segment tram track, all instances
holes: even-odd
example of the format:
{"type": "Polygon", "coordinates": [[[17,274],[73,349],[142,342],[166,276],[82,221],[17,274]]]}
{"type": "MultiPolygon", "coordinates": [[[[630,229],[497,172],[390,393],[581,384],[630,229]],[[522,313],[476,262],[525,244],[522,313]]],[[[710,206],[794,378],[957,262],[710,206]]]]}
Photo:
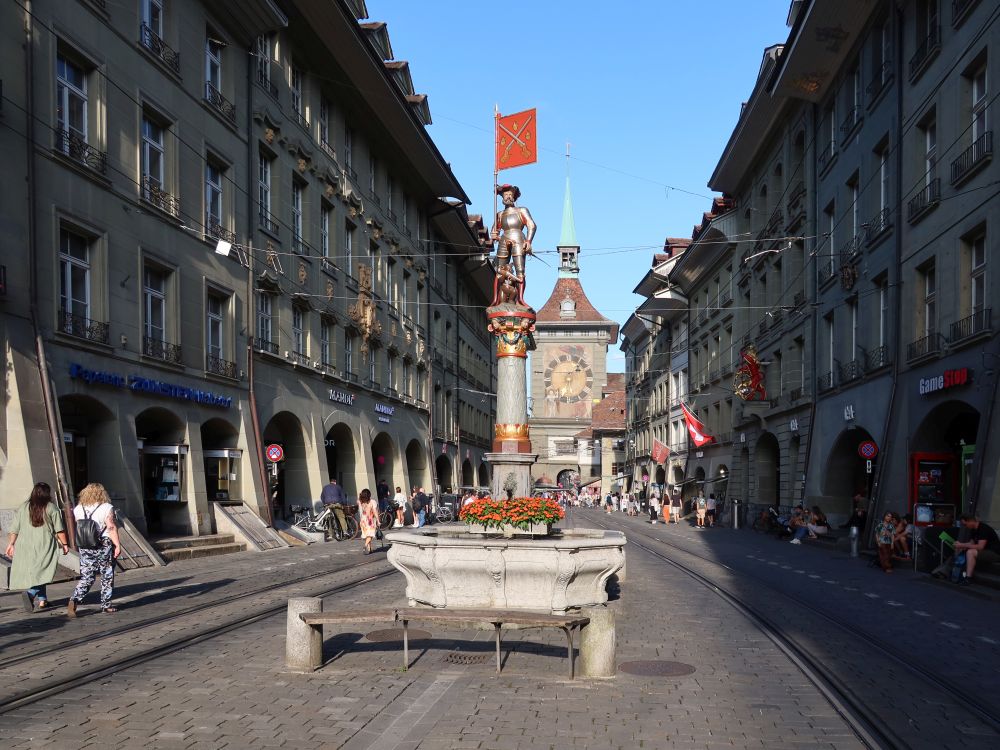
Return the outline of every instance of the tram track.
{"type": "MultiPolygon", "coordinates": [[[[595,522],[606,529],[614,528],[628,533],[629,545],[640,549],[674,568],[711,590],[756,626],[802,673],[824,696],[837,713],[846,721],[861,742],[872,748],[908,748],[924,746],[928,738],[909,739],[893,727],[893,719],[872,710],[861,695],[831,667],[830,661],[817,658],[812,652],[815,647],[803,643],[759,607],[698,570],[642,542],[635,540],[636,536],[679,552],[726,571],[730,575],[742,576],[835,627],[854,641],[860,640],[879,654],[924,683],[939,702],[943,696],[949,696],[949,714],[962,713],[986,727],[991,734],[1000,735],[1000,715],[963,687],[914,662],[913,657],[872,634],[757,576],[697,553],[669,540],[662,539],[629,524],[609,524],[602,519],[595,522]]],[[[910,727],[905,718],[898,720],[910,727]]]]}
{"type": "MultiPolygon", "coordinates": [[[[287,610],[287,601],[282,601],[250,612],[243,611],[219,624],[207,626],[194,633],[188,632],[143,650],[59,677],[34,687],[0,698],[0,715],[106,677],[129,668],[148,662],[283,613],[287,610]]],[[[0,671],[27,661],[57,654],[61,656],[73,647],[92,646],[96,641],[125,636],[151,626],[180,620],[211,608],[217,608],[284,588],[300,587],[305,583],[326,577],[347,573],[382,564],[385,561],[368,561],[304,576],[292,581],[283,581],[223,598],[213,602],[180,610],[50,646],[45,650],[17,656],[0,663],[0,671]]],[[[308,592],[309,596],[328,597],[383,579],[396,573],[395,568],[386,570],[374,571],[359,579],[354,579],[329,588],[308,592]]]]}

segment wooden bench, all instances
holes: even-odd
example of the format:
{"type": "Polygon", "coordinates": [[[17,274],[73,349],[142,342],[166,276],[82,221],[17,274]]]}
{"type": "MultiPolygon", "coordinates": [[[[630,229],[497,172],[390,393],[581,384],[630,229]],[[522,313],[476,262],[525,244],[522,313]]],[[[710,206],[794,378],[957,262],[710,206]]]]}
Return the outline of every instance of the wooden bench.
{"type": "Polygon", "coordinates": [[[289,603],[286,643],[286,663],[289,668],[304,671],[313,671],[321,666],[323,626],[343,623],[402,622],[404,670],[409,668],[408,626],[410,621],[437,622],[460,627],[477,626],[487,622],[494,626],[496,641],[496,671],[501,673],[501,629],[503,625],[516,625],[520,627],[557,628],[563,631],[567,639],[567,655],[570,680],[575,678],[574,644],[574,631],[590,623],[590,617],[575,615],[556,615],[517,610],[469,609],[428,609],[412,607],[370,610],[362,613],[338,612],[322,612],[322,600],[292,599],[289,603]],[[319,603],[315,610],[302,610],[311,601],[319,603]]]}

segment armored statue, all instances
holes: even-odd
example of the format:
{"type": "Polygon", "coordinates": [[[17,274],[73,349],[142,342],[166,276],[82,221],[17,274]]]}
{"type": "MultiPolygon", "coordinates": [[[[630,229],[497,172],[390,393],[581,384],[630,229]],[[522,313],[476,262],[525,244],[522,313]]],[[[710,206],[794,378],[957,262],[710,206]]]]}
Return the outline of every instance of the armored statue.
{"type": "Polygon", "coordinates": [[[504,207],[502,211],[498,212],[492,234],[493,241],[497,243],[497,260],[500,265],[512,265],[523,286],[525,270],[525,256],[531,253],[531,241],[536,231],[536,226],[527,208],[515,206],[515,202],[521,196],[518,187],[508,184],[503,184],[496,187],[497,194],[501,197],[504,207]]]}

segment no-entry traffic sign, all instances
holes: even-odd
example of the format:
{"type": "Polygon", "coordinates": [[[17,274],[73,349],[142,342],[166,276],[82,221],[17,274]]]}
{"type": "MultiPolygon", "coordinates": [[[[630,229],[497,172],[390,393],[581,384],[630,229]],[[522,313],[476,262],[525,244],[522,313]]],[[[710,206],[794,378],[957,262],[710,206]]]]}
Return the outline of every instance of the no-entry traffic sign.
{"type": "Polygon", "coordinates": [[[277,444],[271,444],[267,446],[265,453],[268,460],[274,463],[282,461],[284,456],[283,450],[281,446],[277,444]]]}
{"type": "Polygon", "coordinates": [[[877,456],[879,450],[877,444],[871,440],[867,440],[860,443],[858,447],[858,453],[860,457],[869,461],[873,459],[877,456]]]}

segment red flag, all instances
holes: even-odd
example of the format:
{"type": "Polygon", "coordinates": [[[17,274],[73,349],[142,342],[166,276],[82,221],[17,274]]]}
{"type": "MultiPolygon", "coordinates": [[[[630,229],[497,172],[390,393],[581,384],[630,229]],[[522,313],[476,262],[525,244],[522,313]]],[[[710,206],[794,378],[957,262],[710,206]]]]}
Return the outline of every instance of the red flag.
{"type": "Polygon", "coordinates": [[[697,447],[701,447],[710,442],[714,441],[714,437],[706,434],[705,426],[692,414],[683,402],[681,402],[681,407],[684,414],[688,430],[692,440],[697,447]]]}
{"type": "Polygon", "coordinates": [[[537,129],[536,108],[505,116],[496,115],[496,144],[495,171],[529,164],[537,161],[537,129]]]}
{"type": "Polygon", "coordinates": [[[651,454],[651,459],[656,463],[662,463],[666,461],[669,455],[669,450],[668,446],[656,439],[654,439],[651,454]]]}

